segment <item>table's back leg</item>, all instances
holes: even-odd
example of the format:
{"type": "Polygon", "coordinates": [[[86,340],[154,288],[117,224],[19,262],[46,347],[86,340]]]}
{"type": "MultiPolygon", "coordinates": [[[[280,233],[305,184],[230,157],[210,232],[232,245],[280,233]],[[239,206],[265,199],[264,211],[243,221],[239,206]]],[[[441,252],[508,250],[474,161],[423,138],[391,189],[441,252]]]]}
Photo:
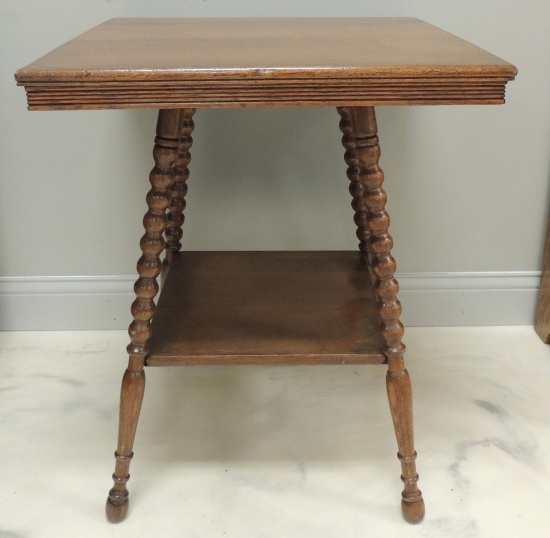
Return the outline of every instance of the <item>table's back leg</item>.
{"type": "Polygon", "coordinates": [[[352,124],[350,114],[350,107],[339,107],[337,110],[341,117],[339,125],[340,129],[343,134],[342,143],[345,149],[345,161],[348,166],[348,170],[347,174],[350,181],[349,190],[352,197],[352,207],[354,211],[354,221],[357,227],[356,231],[356,235],[359,240],[359,250],[368,256],[369,230],[367,223],[368,213],[367,207],[364,198],[366,188],[359,176],[359,163],[356,151],[356,138],[352,124]]]}
{"type": "Polygon", "coordinates": [[[410,522],[418,522],[423,518],[425,509],[421,493],[417,486],[418,476],[416,472],[413,429],[412,396],[409,374],[405,368],[403,355],[405,350],[402,340],[404,329],[400,321],[401,305],[397,298],[399,286],[394,276],[396,265],[391,253],[393,241],[388,231],[390,220],[385,208],[387,195],[382,187],[384,176],[378,164],[380,151],[374,107],[342,107],[337,110],[341,116],[340,127],[344,135],[342,141],[346,149],[345,158],[348,168],[347,175],[351,182],[350,191],[353,197],[352,205],[355,212],[355,222],[358,228],[357,235],[360,240],[360,248],[368,257],[381,320],[381,333],[386,343],[384,351],[388,361],[387,392],[398,445],[398,457],[401,463],[404,488],[402,495],[402,508],[405,519],[410,522]]]}
{"type": "Polygon", "coordinates": [[[132,314],[134,319],[129,328],[131,342],[128,347],[129,362],[122,381],[120,405],[119,430],[115,471],[113,475],[114,485],[110,491],[106,506],[107,519],[112,522],[122,521],[126,515],[128,507],[128,492],[126,485],[129,478],[129,467],[133,452],[133,445],[145,387],[144,361],[148,351],[148,342],[152,334],[151,321],[155,311],[154,299],[158,291],[157,277],[161,274],[162,264],[160,257],[165,247],[163,235],[167,225],[166,210],[171,202],[170,190],[174,181],[174,164],[178,156],[178,151],[184,114],[183,110],[161,110],[158,117],[156,138],[153,153],[155,165],[150,174],[151,189],[147,195],[148,210],[143,220],[145,231],[140,244],[143,253],[137,264],[139,277],[134,286],[136,298],[132,305],[132,314]]]}
{"type": "Polygon", "coordinates": [[[184,211],[186,204],[185,197],[188,191],[187,182],[189,175],[189,171],[188,166],[191,160],[191,155],[190,150],[193,142],[192,135],[194,128],[193,116],[196,109],[184,109],[179,144],[179,152],[178,157],[174,165],[174,182],[171,189],[171,203],[169,207],[167,216],[168,220],[165,232],[166,247],[162,276],[163,282],[166,277],[173,254],[179,251],[181,247],[182,228],[185,218],[184,211]]]}

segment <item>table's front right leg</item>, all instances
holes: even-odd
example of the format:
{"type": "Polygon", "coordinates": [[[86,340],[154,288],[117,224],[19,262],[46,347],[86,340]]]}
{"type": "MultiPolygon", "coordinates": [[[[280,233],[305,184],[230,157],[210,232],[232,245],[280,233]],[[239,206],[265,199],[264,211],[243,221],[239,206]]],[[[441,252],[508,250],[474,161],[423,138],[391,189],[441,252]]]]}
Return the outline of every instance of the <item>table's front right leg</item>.
{"type": "Polygon", "coordinates": [[[387,195],[382,187],[384,175],[378,163],[380,151],[374,107],[342,107],[338,109],[341,117],[340,128],[344,136],[342,142],[346,149],[345,158],[347,165],[356,223],[360,250],[367,256],[377,300],[381,333],[386,343],[383,351],[388,361],[387,384],[387,393],[398,446],[398,457],[401,463],[404,488],[402,494],[402,511],[406,520],[415,523],[423,518],[425,509],[421,491],[417,488],[418,476],[416,472],[412,407],[412,393],[409,375],[405,367],[403,354],[405,349],[402,339],[404,328],[400,321],[401,306],[396,296],[399,288],[395,275],[396,265],[391,253],[393,241],[388,231],[390,220],[385,208],[387,195]]]}
{"type": "Polygon", "coordinates": [[[129,470],[130,462],[133,456],[133,447],[145,386],[144,362],[148,351],[148,343],[152,333],[151,323],[155,310],[154,300],[159,288],[156,278],[161,274],[162,264],[160,257],[165,247],[163,234],[167,226],[166,210],[171,202],[170,190],[174,181],[174,164],[178,156],[184,111],[177,110],[161,110],[158,117],[156,138],[153,152],[155,165],[150,174],[151,189],[147,195],[148,210],[143,220],[145,231],[140,244],[143,253],[137,264],[139,277],[134,286],[136,298],[132,306],[132,314],[134,319],[129,328],[131,342],[128,347],[129,359],[128,367],[123,377],[121,393],[118,444],[115,455],[116,461],[115,471],[113,475],[114,485],[110,491],[106,506],[106,512],[108,520],[115,523],[124,520],[128,509],[128,491],[125,485],[130,477],[129,470]]]}

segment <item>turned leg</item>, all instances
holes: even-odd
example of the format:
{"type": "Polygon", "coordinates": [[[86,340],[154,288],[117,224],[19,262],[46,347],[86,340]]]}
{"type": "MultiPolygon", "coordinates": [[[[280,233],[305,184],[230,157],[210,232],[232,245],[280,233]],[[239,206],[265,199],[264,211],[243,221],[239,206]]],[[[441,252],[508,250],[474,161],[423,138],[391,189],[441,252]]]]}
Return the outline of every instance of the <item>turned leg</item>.
{"type": "Polygon", "coordinates": [[[402,495],[402,510],[406,520],[415,523],[424,517],[424,501],[417,485],[418,477],[415,464],[416,454],[414,447],[411,385],[408,372],[405,368],[403,356],[405,349],[402,339],[404,328],[400,321],[401,305],[397,298],[398,284],[394,276],[396,265],[391,253],[393,242],[388,230],[390,222],[389,216],[385,210],[386,194],[382,187],[384,176],[378,164],[380,151],[374,107],[343,107],[338,109],[341,119],[340,127],[343,133],[343,144],[346,149],[345,158],[348,168],[347,173],[351,183],[350,190],[353,197],[352,205],[355,212],[355,220],[361,251],[367,254],[381,321],[381,333],[386,343],[384,353],[388,360],[387,387],[390,408],[398,445],[398,457],[401,463],[404,488],[402,495]]]}
{"type": "Polygon", "coordinates": [[[168,220],[165,232],[166,246],[162,277],[163,281],[166,277],[173,254],[179,251],[181,247],[182,227],[185,219],[184,210],[186,206],[185,197],[188,191],[187,182],[189,175],[189,171],[188,166],[191,159],[190,149],[193,143],[192,134],[194,127],[193,116],[196,109],[184,109],[180,135],[178,157],[174,165],[174,182],[171,188],[171,203],[169,207],[167,216],[168,220]]]}
{"type": "Polygon", "coordinates": [[[134,319],[129,328],[131,342],[128,347],[129,363],[122,382],[120,408],[118,443],[115,455],[116,461],[115,471],[113,475],[114,485],[110,491],[106,506],[106,513],[109,521],[118,522],[123,520],[128,510],[128,492],[126,485],[129,478],[129,467],[133,454],[132,450],[145,387],[144,361],[148,351],[147,346],[152,333],[151,322],[155,309],[154,299],[158,291],[157,278],[161,272],[162,264],[160,258],[165,246],[163,235],[167,225],[166,210],[172,201],[170,192],[174,179],[174,163],[177,159],[184,114],[184,110],[160,110],[158,118],[156,135],[153,153],[155,165],[150,174],[151,189],[147,195],[148,211],[143,220],[145,231],[140,244],[143,253],[137,264],[139,277],[134,286],[136,298],[132,305],[132,314],[134,319]]]}
{"type": "Polygon", "coordinates": [[[368,213],[367,208],[363,200],[365,192],[365,187],[362,182],[359,173],[359,168],[360,164],[357,156],[356,147],[357,143],[352,124],[349,107],[339,107],[337,110],[341,117],[339,125],[340,129],[343,134],[342,139],[342,144],[346,150],[344,159],[348,167],[347,175],[350,181],[349,190],[352,197],[352,207],[354,211],[354,221],[356,225],[356,235],[359,240],[359,250],[363,253],[368,256],[369,229],[367,223],[368,213]]]}

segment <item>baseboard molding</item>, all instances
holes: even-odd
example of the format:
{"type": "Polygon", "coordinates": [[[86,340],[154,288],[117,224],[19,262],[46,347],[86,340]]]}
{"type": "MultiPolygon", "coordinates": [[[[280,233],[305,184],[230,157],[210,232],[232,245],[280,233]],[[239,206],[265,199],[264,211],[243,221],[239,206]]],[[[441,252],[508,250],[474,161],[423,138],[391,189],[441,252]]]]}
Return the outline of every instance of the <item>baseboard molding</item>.
{"type": "MultiPolygon", "coordinates": [[[[405,273],[397,276],[401,287],[399,296],[404,308],[402,320],[407,326],[418,326],[533,325],[534,315],[540,277],[540,272],[526,272],[454,273],[405,273]]],[[[74,277],[0,277],[0,330],[75,330],[126,329],[131,321],[129,306],[133,298],[133,288],[134,276],[78,276],[74,277]]]]}
{"type": "Polygon", "coordinates": [[[126,329],[131,322],[130,305],[134,297],[133,290],[134,276],[64,276],[60,277],[0,277],[0,330],[113,330],[126,329]]]}
{"type": "Polygon", "coordinates": [[[410,326],[488,326],[533,325],[540,278],[540,272],[532,271],[526,272],[502,272],[426,273],[397,275],[401,287],[399,297],[403,305],[403,324],[410,326]]]}

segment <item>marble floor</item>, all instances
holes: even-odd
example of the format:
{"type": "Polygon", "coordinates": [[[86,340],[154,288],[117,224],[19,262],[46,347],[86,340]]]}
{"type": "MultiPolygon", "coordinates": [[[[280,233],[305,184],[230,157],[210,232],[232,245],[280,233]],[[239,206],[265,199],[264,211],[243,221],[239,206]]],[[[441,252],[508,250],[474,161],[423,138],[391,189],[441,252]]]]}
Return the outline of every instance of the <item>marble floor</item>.
{"type": "Polygon", "coordinates": [[[411,527],[400,518],[400,473],[384,385],[384,366],[218,367],[160,368],[147,370],[148,382],[131,471],[131,505],[128,519],[119,526],[105,522],[103,507],[114,463],[119,383],[126,361],[124,350],[128,338],[123,331],[0,333],[0,538],[47,537],[236,537],[240,538],[429,537],[549,537],[550,525],[550,348],[541,343],[531,327],[415,328],[407,330],[408,366],[413,382],[419,472],[427,508],[425,522],[411,527]]]}

